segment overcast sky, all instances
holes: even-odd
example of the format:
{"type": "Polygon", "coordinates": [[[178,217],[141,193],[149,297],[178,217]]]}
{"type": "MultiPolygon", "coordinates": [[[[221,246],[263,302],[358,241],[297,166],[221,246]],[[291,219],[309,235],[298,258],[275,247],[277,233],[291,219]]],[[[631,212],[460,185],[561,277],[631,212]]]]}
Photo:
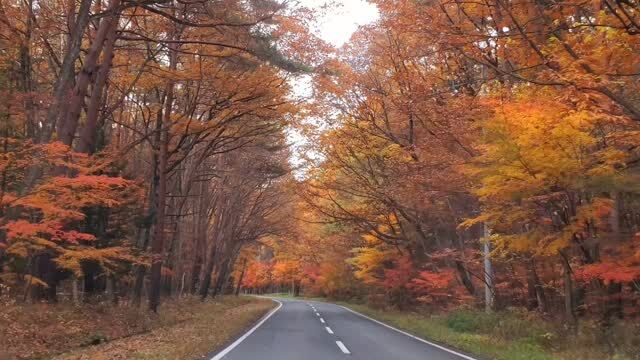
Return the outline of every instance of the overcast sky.
{"type": "Polygon", "coordinates": [[[299,0],[300,4],[313,9],[317,11],[320,15],[317,33],[321,38],[337,47],[341,46],[348,41],[359,25],[364,25],[375,21],[378,17],[378,11],[375,5],[371,4],[364,0],[299,0]],[[332,3],[337,6],[331,6],[325,9],[323,5],[332,3]]]}
{"type": "MultiPolygon", "coordinates": [[[[315,12],[317,24],[312,30],[325,41],[338,48],[345,44],[350,38],[359,26],[371,23],[377,20],[379,16],[377,7],[365,0],[297,0],[298,5],[312,9],[315,12]]],[[[311,95],[311,78],[305,75],[296,77],[293,83],[293,88],[294,96],[303,98],[311,95]]]]}
{"type": "MultiPolygon", "coordinates": [[[[300,5],[313,9],[318,16],[317,29],[314,29],[318,36],[327,42],[338,48],[347,42],[360,25],[365,25],[375,21],[379,16],[377,8],[365,0],[299,0],[300,5]],[[333,6],[324,7],[327,4],[333,4],[333,6]]],[[[300,153],[304,153],[309,157],[317,159],[322,158],[312,150],[305,147],[311,141],[293,127],[287,131],[289,141],[293,147],[290,162],[295,166],[304,165],[300,153]]],[[[307,97],[311,95],[311,78],[307,76],[298,76],[293,81],[293,91],[296,97],[307,97]]],[[[295,172],[297,178],[304,178],[306,172],[303,168],[295,172]]],[[[322,123],[322,119],[307,119],[310,121],[322,123]]]]}

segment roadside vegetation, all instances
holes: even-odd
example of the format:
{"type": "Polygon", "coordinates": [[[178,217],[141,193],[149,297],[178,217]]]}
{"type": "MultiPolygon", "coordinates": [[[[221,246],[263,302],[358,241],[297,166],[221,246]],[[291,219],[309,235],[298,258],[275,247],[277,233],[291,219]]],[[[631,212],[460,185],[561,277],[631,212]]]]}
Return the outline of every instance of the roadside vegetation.
{"type": "MultiPolygon", "coordinates": [[[[269,0],[170,1],[76,0],[8,0],[0,2],[0,280],[1,351],[19,357],[46,356],[73,348],[146,332],[146,341],[123,340],[124,357],[183,356],[183,336],[208,316],[213,323],[240,308],[238,329],[255,314],[246,305],[207,300],[224,294],[282,292],[362,302],[419,334],[494,358],[617,359],[640,356],[637,325],[640,321],[640,0],[498,0],[464,1],[368,0],[380,13],[375,21],[356,30],[345,45],[335,49],[313,34],[324,11],[304,8],[305,1],[269,0]],[[204,303],[173,301],[198,296],[204,303]],[[171,325],[176,336],[162,333],[171,325]]],[[[227,333],[209,324],[202,327],[210,347],[227,333]]],[[[204,351],[204,344],[187,344],[195,351],[204,351]]],[[[119,350],[115,346],[88,358],[119,350]]]]}
{"type": "Polygon", "coordinates": [[[298,232],[292,239],[269,244],[274,256],[250,259],[242,286],[250,292],[285,291],[346,301],[359,300],[376,309],[390,309],[396,320],[423,335],[492,358],[615,359],[640,356],[637,325],[640,321],[640,69],[639,3],[634,1],[452,1],[374,0],[380,11],[380,20],[359,29],[316,78],[313,103],[330,125],[309,143],[315,156],[298,187],[298,232]]]}
{"type": "Polygon", "coordinates": [[[309,32],[300,15],[307,12],[296,3],[267,0],[189,1],[54,0],[0,1],[0,268],[0,360],[46,358],[82,347],[79,358],[137,359],[142,358],[187,359],[211,351],[272,306],[269,301],[217,297],[237,292],[240,274],[231,275],[243,249],[270,237],[285,234],[290,213],[292,173],[286,135],[301,107],[290,97],[289,77],[322,59],[327,46],[309,32]],[[304,48],[291,43],[299,41],[318,45],[304,48]]]}
{"type": "Polygon", "coordinates": [[[159,315],[128,306],[113,306],[107,303],[87,304],[80,306],[68,304],[53,305],[49,304],[17,305],[4,304],[0,309],[0,359],[182,359],[194,359],[218,349],[243,331],[273,307],[273,301],[248,297],[223,296],[203,302],[193,297],[167,301],[159,315]]]}
{"type": "Polygon", "coordinates": [[[309,32],[298,15],[306,10],[291,2],[231,0],[210,8],[210,2],[181,3],[80,0],[32,0],[0,3],[0,156],[0,293],[23,303],[72,301],[80,305],[107,292],[114,302],[125,301],[138,307],[144,298],[150,311],[159,312],[162,299],[197,293],[202,299],[228,291],[232,272],[241,250],[267,237],[285,234],[290,213],[292,172],[286,131],[301,110],[290,96],[289,74],[304,71],[305,66],[289,59],[302,59],[311,64],[323,57],[325,45],[309,32]],[[306,49],[291,44],[292,40],[318,44],[306,49]]]}
{"type": "Polygon", "coordinates": [[[447,314],[429,315],[417,312],[376,309],[366,305],[347,303],[341,303],[349,308],[425,339],[477,356],[481,359],[510,360],[601,360],[606,359],[623,360],[640,359],[640,355],[637,351],[640,344],[640,324],[619,325],[612,329],[609,338],[614,340],[610,343],[603,341],[600,327],[595,323],[583,323],[576,333],[569,332],[562,324],[554,324],[522,311],[511,310],[490,314],[473,310],[458,310],[447,314]]]}

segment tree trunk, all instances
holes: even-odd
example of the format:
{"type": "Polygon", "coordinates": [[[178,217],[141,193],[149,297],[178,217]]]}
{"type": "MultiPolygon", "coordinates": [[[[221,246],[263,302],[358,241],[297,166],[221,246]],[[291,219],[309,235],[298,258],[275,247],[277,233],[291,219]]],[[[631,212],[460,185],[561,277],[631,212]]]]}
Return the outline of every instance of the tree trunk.
{"type": "Polygon", "coordinates": [[[611,212],[609,216],[610,220],[611,231],[612,241],[621,241],[620,211],[620,194],[617,192],[612,192],[611,195],[612,204],[612,208],[611,212]]]}
{"type": "Polygon", "coordinates": [[[544,292],[544,288],[540,282],[535,266],[535,262],[533,258],[532,258],[527,261],[527,284],[528,292],[527,307],[530,311],[537,308],[540,312],[545,313],[547,310],[547,305],[546,296],[544,292]]]}
{"type": "MultiPolygon", "coordinates": [[[[605,293],[605,309],[603,322],[606,328],[607,327],[612,325],[614,316],[621,320],[624,316],[623,310],[622,293],[622,284],[613,282],[607,285],[602,284],[603,287],[606,286],[605,293]]],[[[613,242],[617,243],[622,239],[621,232],[619,215],[620,213],[620,194],[616,192],[612,192],[611,195],[612,203],[612,210],[610,214],[611,234],[613,242]]]]}
{"type": "Polygon", "coordinates": [[[229,276],[229,268],[231,262],[229,258],[226,258],[219,267],[219,271],[217,273],[215,284],[212,291],[211,296],[214,297],[224,292],[229,276]]]}
{"type": "Polygon", "coordinates": [[[463,236],[467,233],[465,232],[461,234],[454,234],[457,243],[459,248],[462,260],[458,260],[454,261],[461,282],[467,291],[471,296],[476,296],[476,290],[472,280],[471,274],[465,265],[465,261],[466,257],[464,240],[463,236]]]}
{"type": "Polygon", "coordinates": [[[194,233],[194,244],[193,261],[191,269],[191,279],[189,285],[189,294],[196,294],[198,280],[201,276],[203,260],[204,255],[207,252],[205,236],[206,236],[206,229],[202,228],[206,226],[206,218],[204,205],[205,185],[201,180],[199,188],[199,196],[197,204],[197,218],[194,224],[193,235],[194,233]]]}
{"type": "MultiPolygon", "coordinates": [[[[57,120],[60,116],[60,112],[62,108],[67,102],[66,96],[69,88],[73,83],[75,72],[75,65],[80,53],[80,49],[84,34],[90,18],[90,11],[92,0],[81,0],[80,6],[76,17],[69,22],[73,21],[72,31],[69,35],[69,39],[58,77],[54,85],[53,102],[47,112],[40,138],[41,143],[49,142],[52,136],[57,120]]],[[[31,176],[37,177],[37,171],[31,176]]],[[[36,180],[31,179],[27,184],[36,180]]]]}
{"type": "Polygon", "coordinates": [[[295,284],[294,291],[294,297],[296,297],[300,296],[301,286],[300,282],[297,282],[293,284],[295,284]]]}
{"type": "MultiPolygon", "coordinates": [[[[156,312],[159,305],[162,282],[161,270],[163,261],[165,216],[167,181],[167,162],[168,132],[163,129],[161,137],[159,162],[158,171],[159,179],[156,197],[156,211],[154,225],[154,233],[151,245],[152,259],[152,263],[150,271],[150,280],[149,309],[156,312]]],[[[172,91],[168,91],[166,98],[167,104],[165,111],[171,112],[171,107],[170,103],[173,96],[172,91]]]]}
{"type": "Polygon", "coordinates": [[[462,261],[456,260],[455,263],[456,268],[460,277],[460,280],[467,291],[471,296],[475,295],[475,287],[471,278],[471,275],[462,261]]]}
{"type": "MultiPolygon", "coordinates": [[[[156,196],[159,183],[159,152],[154,150],[152,158],[152,179],[148,202],[148,209],[145,218],[145,223],[139,239],[138,248],[142,251],[146,251],[150,241],[152,224],[155,220],[157,208],[156,196]]],[[[132,301],[134,305],[140,305],[143,291],[146,268],[142,265],[137,265],[135,273],[135,278],[133,292],[133,297],[132,301]]],[[[156,124],[154,138],[154,146],[157,150],[161,145],[162,125],[163,113],[160,109],[156,116],[156,124]]]]}
{"type": "Polygon", "coordinates": [[[60,141],[71,147],[73,141],[88,88],[94,73],[97,67],[97,62],[104,47],[105,40],[108,34],[113,27],[117,27],[117,21],[119,17],[116,12],[120,4],[120,0],[111,0],[107,10],[111,14],[100,23],[97,33],[85,58],[84,59],[83,66],[77,77],[77,80],[68,104],[67,112],[63,116],[59,116],[57,127],[58,137],[60,141]]]}
{"type": "Polygon", "coordinates": [[[38,284],[34,284],[31,280],[29,286],[29,291],[32,301],[35,302],[43,300],[53,303],[57,302],[57,280],[56,275],[57,269],[52,260],[52,255],[45,253],[34,256],[32,263],[31,276],[37,278],[45,283],[46,287],[38,284]]]}
{"type": "Polygon", "coordinates": [[[228,209],[225,205],[229,206],[228,202],[221,204],[220,209],[216,218],[215,236],[210,248],[209,249],[209,255],[205,260],[205,266],[203,269],[202,279],[199,294],[204,301],[208,293],[212,278],[212,273],[216,264],[217,258],[220,254],[224,254],[223,248],[217,249],[218,244],[222,244],[225,237],[228,226],[227,224],[229,221],[227,214],[228,209]]]}
{"type": "Polygon", "coordinates": [[[569,260],[564,253],[560,252],[563,268],[564,292],[564,299],[565,315],[568,323],[574,330],[577,322],[575,314],[575,308],[574,291],[571,266],[569,265],[569,260]]]}
{"type": "Polygon", "coordinates": [[[245,274],[247,263],[247,259],[245,258],[243,262],[242,269],[239,278],[238,278],[236,287],[235,292],[235,296],[238,296],[240,292],[242,284],[243,279],[245,274]]]}
{"type": "Polygon", "coordinates": [[[81,132],[77,149],[79,152],[91,154],[95,151],[96,147],[98,120],[99,111],[102,105],[103,94],[108,77],[111,69],[115,43],[117,39],[117,31],[118,23],[117,19],[111,22],[106,38],[104,46],[104,52],[102,64],[99,66],[97,78],[93,86],[91,96],[87,110],[86,122],[81,132]]]}
{"type": "Polygon", "coordinates": [[[209,289],[211,283],[211,279],[212,275],[211,274],[213,270],[214,264],[215,246],[212,246],[210,252],[209,257],[203,270],[203,274],[202,279],[199,290],[199,294],[202,300],[206,299],[209,289]]]}
{"type": "Polygon", "coordinates": [[[79,279],[75,276],[73,276],[72,283],[72,293],[73,301],[76,306],[79,306],[82,300],[81,297],[79,290],[79,279]]]}
{"type": "MultiPolygon", "coordinates": [[[[157,204],[154,226],[154,235],[151,247],[153,257],[152,262],[150,278],[149,310],[156,312],[160,302],[160,295],[162,284],[162,278],[161,273],[164,250],[164,237],[167,182],[169,132],[174,94],[174,80],[169,78],[165,93],[165,106],[163,116],[162,126],[168,129],[161,129],[161,140],[159,148],[159,167],[158,172],[159,178],[157,196],[156,194],[157,204]]],[[[177,67],[177,52],[175,46],[170,46],[169,63],[169,67],[173,72],[177,67]]]]}
{"type": "Polygon", "coordinates": [[[32,58],[31,49],[31,42],[33,23],[33,0],[29,0],[26,2],[28,14],[25,24],[24,39],[21,43],[20,48],[20,53],[21,89],[26,95],[24,101],[24,106],[26,118],[26,136],[36,141],[36,136],[37,126],[34,112],[35,104],[33,100],[32,58]]]}
{"type": "Polygon", "coordinates": [[[606,286],[606,299],[604,316],[603,323],[605,328],[613,325],[614,318],[623,319],[624,316],[622,298],[622,284],[613,282],[606,286]]]}

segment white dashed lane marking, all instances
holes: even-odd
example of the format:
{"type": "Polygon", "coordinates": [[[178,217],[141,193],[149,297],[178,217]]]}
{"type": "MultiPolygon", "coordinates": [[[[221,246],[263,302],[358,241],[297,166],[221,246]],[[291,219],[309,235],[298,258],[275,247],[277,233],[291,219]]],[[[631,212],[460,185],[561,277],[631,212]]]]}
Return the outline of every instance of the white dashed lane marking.
{"type": "Polygon", "coordinates": [[[336,343],[337,345],[344,354],[351,354],[347,347],[340,341],[336,341],[336,343]]]}
{"type": "MultiPolygon", "coordinates": [[[[336,341],[336,344],[341,351],[345,354],[349,355],[351,353],[347,347],[346,347],[342,341],[336,341]]],[[[314,312],[319,318],[319,319],[322,324],[326,324],[326,321],[322,318],[320,314],[314,306],[310,304],[308,304],[314,312]]],[[[326,330],[329,334],[334,335],[334,332],[330,327],[326,326],[325,327],[326,330]]]]}

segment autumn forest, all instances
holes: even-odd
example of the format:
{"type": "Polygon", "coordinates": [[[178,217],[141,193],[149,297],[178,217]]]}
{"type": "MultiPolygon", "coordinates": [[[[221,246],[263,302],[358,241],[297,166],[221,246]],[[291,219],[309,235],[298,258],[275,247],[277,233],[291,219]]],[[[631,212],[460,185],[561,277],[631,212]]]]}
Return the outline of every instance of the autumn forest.
{"type": "Polygon", "coordinates": [[[611,359],[638,359],[640,352],[640,39],[640,3],[636,0],[553,1],[539,0],[371,0],[380,18],[359,28],[345,45],[336,49],[312,31],[316,12],[292,0],[0,0],[0,305],[28,311],[31,306],[91,308],[96,304],[156,314],[180,300],[280,293],[364,304],[373,308],[424,314],[510,314],[556,325],[541,342],[588,336],[611,359]]]}

